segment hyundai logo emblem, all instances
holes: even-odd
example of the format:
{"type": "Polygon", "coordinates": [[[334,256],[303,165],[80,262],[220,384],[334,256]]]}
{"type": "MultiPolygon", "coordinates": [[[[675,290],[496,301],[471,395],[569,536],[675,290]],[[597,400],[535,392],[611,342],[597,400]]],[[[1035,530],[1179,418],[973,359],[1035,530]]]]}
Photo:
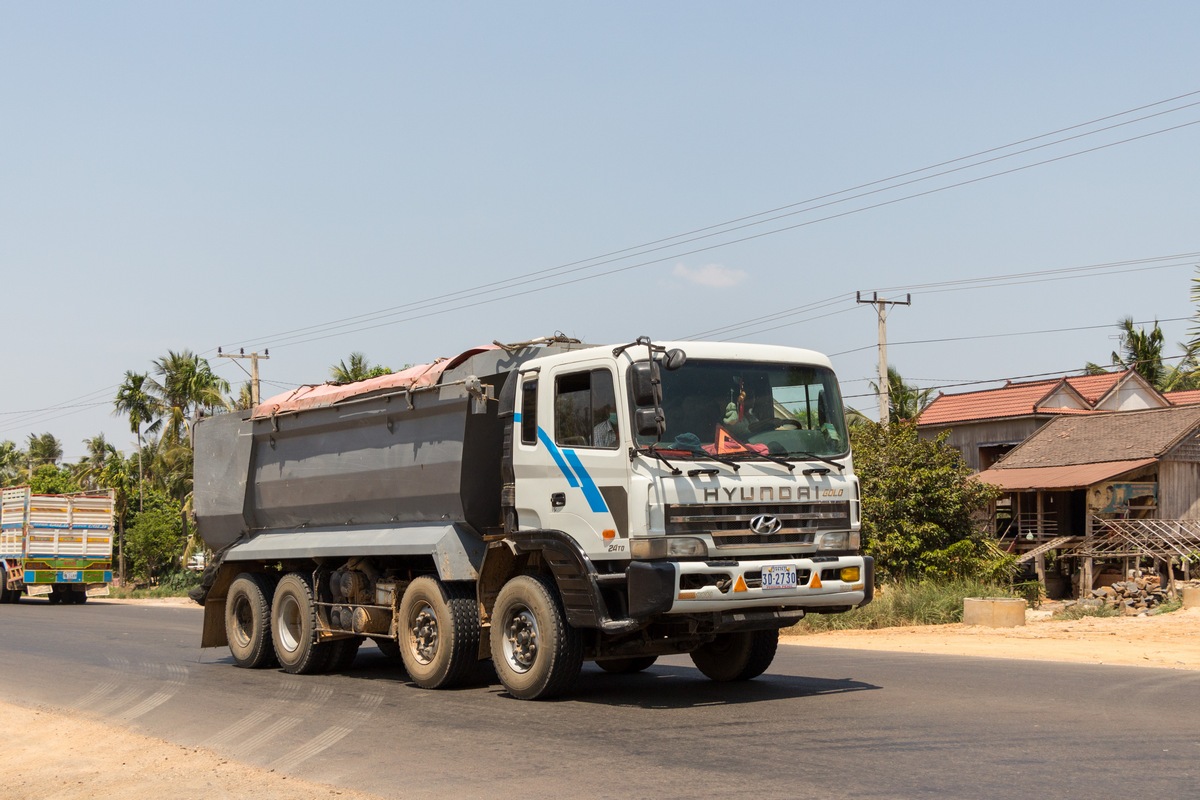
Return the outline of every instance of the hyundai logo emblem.
{"type": "Polygon", "coordinates": [[[753,518],[750,524],[750,529],[755,533],[760,535],[767,536],[777,533],[782,528],[782,523],[777,517],[770,515],[760,515],[753,518]]]}

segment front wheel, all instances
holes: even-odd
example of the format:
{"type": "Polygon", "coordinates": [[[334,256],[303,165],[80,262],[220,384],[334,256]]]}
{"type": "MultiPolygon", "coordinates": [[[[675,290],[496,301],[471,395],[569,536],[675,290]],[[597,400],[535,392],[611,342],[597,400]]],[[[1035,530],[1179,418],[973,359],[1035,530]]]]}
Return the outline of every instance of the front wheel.
{"type": "Polygon", "coordinates": [[[520,575],[506,583],[499,594],[493,611],[490,644],[496,672],[503,685],[516,698],[529,700],[550,698],[569,689],[579,674],[583,659],[583,643],[581,634],[567,622],[556,591],[551,582],[542,576],[520,575]]]}
{"type": "Polygon", "coordinates": [[[779,636],[778,630],[767,630],[719,634],[713,641],[702,646],[690,654],[694,665],[708,678],[721,682],[749,680],[759,676],[770,666],[777,651],[779,636]]]}
{"type": "Polygon", "coordinates": [[[398,628],[400,653],[405,668],[411,680],[421,688],[432,689],[450,688],[463,682],[469,677],[478,660],[480,629],[478,608],[473,591],[467,585],[439,581],[427,575],[413,580],[406,589],[400,603],[398,628]]]}

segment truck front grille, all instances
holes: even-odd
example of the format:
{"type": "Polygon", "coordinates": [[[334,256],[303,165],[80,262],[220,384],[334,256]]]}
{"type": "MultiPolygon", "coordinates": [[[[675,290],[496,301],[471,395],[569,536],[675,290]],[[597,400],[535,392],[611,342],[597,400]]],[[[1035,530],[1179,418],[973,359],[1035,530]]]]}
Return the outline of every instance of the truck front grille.
{"type": "Polygon", "coordinates": [[[717,547],[745,547],[796,544],[812,544],[818,531],[849,529],[850,523],[850,509],[848,501],[821,503],[759,503],[720,505],[694,504],[675,504],[666,506],[666,534],[711,534],[717,547]],[[775,533],[759,534],[751,529],[752,520],[761,516],[773,517],[781,523],[779,528],[775,533]]]}

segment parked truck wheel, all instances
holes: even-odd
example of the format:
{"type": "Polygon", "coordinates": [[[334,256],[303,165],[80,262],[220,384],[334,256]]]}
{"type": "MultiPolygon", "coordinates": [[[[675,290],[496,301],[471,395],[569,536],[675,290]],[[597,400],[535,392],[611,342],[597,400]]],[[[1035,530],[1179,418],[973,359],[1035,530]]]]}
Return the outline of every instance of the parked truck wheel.
{"type": "Polygon", "coordinates": [[[778,629],[762,631],[740,632],[720,634],[711,642],[707,643],[691,653],[692,662],[708,678],[721,682],[750,680],[764,673],[772,662],[777,650],[779,635],[778,629]]]}
{"type": "Polygon", "coordinates": [[[313,591],[309,578],[299,573],[290,573],[281,578],[275,590],[271,606],[271,633],[275,654],[282,669],[291,674],[311,674],[325,671],[333,654],[329,643],[317,643],[316,638],[316,610],[313,599],[313,591]]]}
{"type": "Polygon", "coordinates": [[[275,661],[271,632],[270,598],[273,593],[272,581],[265,574],[243,573],[237,576],[231,584],[227,593],[225,607],[225,628],[229,649],[237,666],[252,669],[273,665],[275,661]]]}
{"type": "Polygon", "coordinates": [[[657,660],[657,656],[645,656],[641,657],[633,657],[606,659],[597,661],[597,665],[605,671],[614,674],[630,674],[643,671],[654,665],[657,660]]]}
{"type": "Polygon", "coordinates": [[[0,564],[0,603],[10,603],[15,602],[15,592],[8,588],[8,575],[7,568],[2,564],[0,564]]]}
{"type": "Polygon", "coordinates": [[[466,585],[440,581],[428,576],[421,576],[412,581],[404,592],[399,609],[399,642],[402,661],[411,680],[420,687],[430,689],[447,688],[460,684],[471,675],[478,659],[480,628],[477,603],[472,589],[466,585]]]}
{"type": "Polygon", "coordinates": [[[552,581],[541,576],[521,575],[509,580],[500,591],[493,611],[490,644],[495,668],[500,681],[511,694],[520,699],[547,699],[567,691],[574,683],[581,669],[583,658],[583,643],[581,633],[569,625],[552,581]]]}
{"type": "Polygon", "coordinates": [[[68,602],[72,604],[79,604],[81,605],[86,603],[88,599],[85,586],[81,588],[77,590],[72,590],[68,596],[69,598],[68,602]]]}

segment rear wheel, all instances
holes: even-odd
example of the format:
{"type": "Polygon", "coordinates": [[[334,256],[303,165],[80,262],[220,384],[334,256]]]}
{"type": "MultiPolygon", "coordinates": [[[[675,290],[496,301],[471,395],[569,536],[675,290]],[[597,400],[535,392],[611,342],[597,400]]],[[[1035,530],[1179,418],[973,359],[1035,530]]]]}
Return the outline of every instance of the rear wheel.
{"type": "Polygon", "coordinates": [[[569,625],[553,584],[542,576],[520,575],[507,582],[500,591],[493,611],[490,645],[496,672],[501,682],[512,695],[520,699],[546,699],[563,693],[572,686],[580,671],[583,659],[583,642],[580,632],[569,625]]]}
{"type": "Polygon", "coordinates": [[[245,668],[260,668],[275,663],[271,632],[270,601],[274,589],[271,579],[262,574],[242,573],[233,580],[227,594],[225,608],[225,628],[229,649],[237,666],[245,668]]]}
{"type": "Polygon", "coordinates": [[[0,603],[10,603],[15,602],[15,596],[16,592],[8,588],[8,573],[7,569],[4,565],[0,564],[0,603]]]}
{"type": "Polygon", "coordinates": [[[341,672],[349,669],[353,664],[363,640],[358,637],[351,637],[333,641],[329,645],[332,651],[328,671],[333,672],[341,672]]]}
{"type": "Polygon", "coordinates": [[[289,573],[280,580],[274,592],[271,609],[271,635],[275,653],[282,669],[291,674],[310,674],[322,672],[326,669],[333,654],[329,643],[317,643],[316,638],[316,611],[313,599],[313,591],[309,579],[300,573],[289,573]]]}
{"type": "Polygon", "coordinates": [[[712,641],[692,652],[691,657],[696,667],[710,679],[721,682],[750,680],[764,673],[772,662],[778,646],[779,630],[768,630],[720,634],[712,641]]]}
{"type": "Polygon", "coordinates": [[[88,598],[86,592],[86,588],[82,588],[79,590],[73,590],[70,594],[70,602],[73,604],[79,604],[81,605],[86,603],[88,598]]]}
{"type": "Polygon", "coordinates": [[[448,688],[460,684],[471,676],[478,660],[480,629],[477,603],[473,592],[468,585],[440,581],[428,576],[421,576],[412,581],[404,592],[399,609],[399,647],[402,660],[410,679],[420,687],[430,689],[448,688]]]}
{"type": "Polygon", "coordinates": [[[596,662],[599,667],[605,671],[614,674],[629,674],[643,671],[654,665],[657,660],[657,656],[645,656],[641,657],[634,657],[607,659],[596,662]]]}
{"type": "Polygon", "coordinates": [[[63,589],[62,585],[56,584],[51,587],[51,591],[47,598],[48,602],[51,604],[58,604],[66,602],[69,598],[69,596],[63,589]]]}

